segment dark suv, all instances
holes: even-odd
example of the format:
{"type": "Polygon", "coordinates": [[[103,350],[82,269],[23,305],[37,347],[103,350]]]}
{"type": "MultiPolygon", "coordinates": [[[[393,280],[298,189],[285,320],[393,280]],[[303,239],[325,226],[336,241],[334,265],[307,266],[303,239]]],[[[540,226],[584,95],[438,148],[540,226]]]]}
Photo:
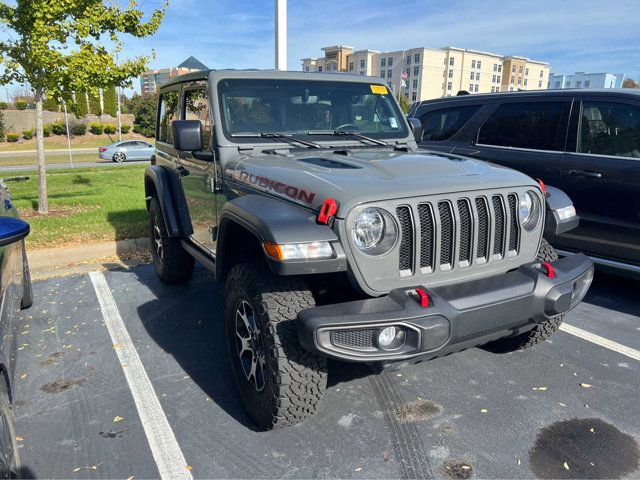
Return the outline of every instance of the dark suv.
{"type": "Polygon", "coordinates": [[[467,95],[415,103],[408,116],[419,119],[425,129],[420,147],[486,160],[516,169],[563,190],[573,201],[581,220],[580,226],[570,232],[548,238],[559,249],[585,252],[601,265],[640,275],[640,90],[571,90],[520,92],[482,95],[467,95]]]}

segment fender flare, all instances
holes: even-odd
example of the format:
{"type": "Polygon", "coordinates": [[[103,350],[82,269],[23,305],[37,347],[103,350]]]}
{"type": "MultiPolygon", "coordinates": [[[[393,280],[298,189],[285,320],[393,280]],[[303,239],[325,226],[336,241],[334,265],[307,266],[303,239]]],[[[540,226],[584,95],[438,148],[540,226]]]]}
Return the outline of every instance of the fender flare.
{"type": "Polygon", "coordinates": [[[154,193],[159,201],[162,213],[169,236],[174,237],[185,235],[190,235],[193,231],[186,207],[186,201],[179,185],[175,177],[163,167],[156,165],[152,165],[146,168],[144,177],[146,208],[149,209],[150,201],[154,193]]]}
{"type": "Polygon", "coordinates": [[[223,266],[227,249],[225,243],[226,231],[231,222],[241,226],[254,236],[259,243],[267,262],[274,273],[284,275],[311,274],[344,271],[347,265],[346,257],[335,232],[328,225],[320,225],[315,222],[316,214],[309,210],[278,199],[262,195],[248,194],[226,202],[221,212],[218,222],[219,227],[216,254],[216,278],[224,278],[223,266]],[[334,258],[320,260],[289,262],[279,262],[266,255],[262,246],[265,241],[278,244],[305,243],[320,241],[331,242],[335,253],[334,258]]]}
{"type": "Polygon", "coordinates": [[[574,205],[572,201],[566,193],[556,187],[545,185],[545,197],[546,211],[544,232],[545,236],[554,236],[571,230],[575,228],[579,225],[580,217],[576,215],[568,219],[561,220],[557,212],[557,210],[574,205]]]}

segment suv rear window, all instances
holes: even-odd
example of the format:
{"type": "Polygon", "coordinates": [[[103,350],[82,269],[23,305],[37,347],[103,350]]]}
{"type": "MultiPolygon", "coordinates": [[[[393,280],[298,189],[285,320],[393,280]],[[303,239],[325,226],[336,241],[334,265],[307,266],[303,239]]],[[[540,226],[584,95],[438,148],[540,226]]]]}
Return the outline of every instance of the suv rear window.
{"type": "Polygon", "coordinates": [[[424,130],[423,141],[444,141],[449,139],[455,135],[467,122],[471,117],[480,107],[480,105],[474,105],[470,106],[463,106],[432,111],[420,117],[420,121],[424,130]]]}
{"type": "Polygon", "coordinates": [[[582,153],[640,158],[640,110],[637,106],[617,103],[599,102],[583,102],[577,152],[582,153]]]}
{"type": "Polygon", "coordinates": [[[554,102],[533,102],[511,103],[502,104],[498,108],[485,123],[481,128],[478,135],[478,144],[491,145],[539,150],[562,150],[563,145],[558,145],[558,136],[562,114],[565,102],[556,101],[554,102]]]}

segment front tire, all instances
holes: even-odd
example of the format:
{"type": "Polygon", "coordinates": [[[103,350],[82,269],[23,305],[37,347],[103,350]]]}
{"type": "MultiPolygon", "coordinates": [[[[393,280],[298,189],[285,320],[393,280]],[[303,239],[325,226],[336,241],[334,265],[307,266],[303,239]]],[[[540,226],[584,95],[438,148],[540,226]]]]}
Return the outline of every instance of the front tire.
{"type": "Polygon", "coordinates": [[[248,413],[263,431],[299,423],[316,413],[323,398],[327,380],[327,364],[325,358],[316,356],[302,347],[298,339],[297,324],[297,314],[304,309],[315,306],[314,298],[302,280],[276,276],[265,265],[258,263],[245,263],[235,266],[230,272],[226,283],[225,308],[225,334],[232,371],[242,400],[248,413]]]}
{"type": "MultiPolygon", "coordinates": [[[[532,329],[517,335],[500,339],[487,344],[488,349],[496,352],[503,353],[526,349],[534,346],[548,339],[554,333],[558,330],[564,318],[564,314],[553,317],[535,325],[532,329]]],[[[537,260],[541,262],[554,262],[559,258],[555,249],[543,237],[537,256],[537,260]]]]}
{"type": "Polygon", "coordinates": [[[120,163],[126,161],[126,156],[125,154],[121,152],[118,152],[113,155],[113,162],[120,163]]]}
{"type": "Polygon", "coordinates": [[[193,274],[195,262],[193,257],[186,251],[182,248],[179,237],[170,237],[167,232],[165,223],[158,198],[154,196],[150,202],[149,208],[150,230],[151,248],[153,263],[157,274],[164,283],[170,284],[183,283],[189,280],[193,274]]]}

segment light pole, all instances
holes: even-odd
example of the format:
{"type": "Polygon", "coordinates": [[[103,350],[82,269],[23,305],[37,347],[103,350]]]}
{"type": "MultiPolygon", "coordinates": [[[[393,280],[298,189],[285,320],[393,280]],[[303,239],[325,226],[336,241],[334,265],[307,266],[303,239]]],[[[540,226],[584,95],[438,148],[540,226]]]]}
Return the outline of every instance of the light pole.
{"type": "Polygon", "coordinates": [[[287,0],[275,0],[275,70],[287,70],[287,0]]]}
{"type": "Polygon", "coordinates": [[[64,114],[66,129],[67,136],[68,150],[70,163],[70,167],[73,168],[73,162],[71,146],[70,135],[69,125],[67,111],[66,101],[64,99],[63,102],[64,114]]]}

